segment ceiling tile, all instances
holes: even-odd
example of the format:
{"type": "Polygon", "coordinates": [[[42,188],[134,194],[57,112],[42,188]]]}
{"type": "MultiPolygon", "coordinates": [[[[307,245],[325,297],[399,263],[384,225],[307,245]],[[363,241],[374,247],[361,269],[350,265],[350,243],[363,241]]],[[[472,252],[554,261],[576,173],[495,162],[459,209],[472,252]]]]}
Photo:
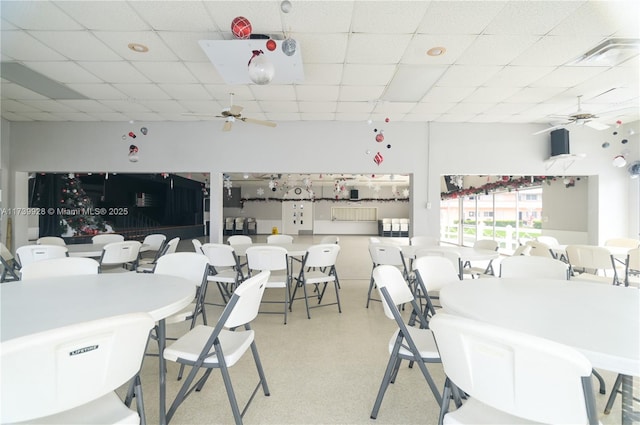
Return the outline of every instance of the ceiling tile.
{"type": "Polygon", "coordinates": [[[339,86],[324,86],[301,85],[296,87],[296,94],[299,99],[312,99],[322,101],[332,101],[334,102],[338,100],[340,96],[340,90],[339,86]]]}
{"type": "Polygon", "coordinates": [[[285,25],[285,29],[294,33],[299,32],[322,33],[346,33],[350,31],[354,1],[345,1],[304,1],[292,2],[293,6],[291,12],[283,16],[285,25]]]}
{"type": "Polygon", "coordinates": [[[426,102],[424,101],[417,104],[411,112],[414,114],[426,114],[433,115],[445,113],[458,104],[453,102],[426,102]]]}
{"type": "Polygon", "coordinates": [[[2,100],[9,99],[32,100],[42,100],[47,98],[40,94],[23,87],[17,84],[5,82],[3,82],[7,80],[3,80],[1,94],[2,92],[2,100]]]}
{"type": "Polygon", "coordinates": [[[133,112],[150,112],[149,108],[139,103],[132,99],[128,99],[126,100],[104,100],[100,102],[113,111],[124,113],[133,112]]]}
{"type": "Polygon", "coordinates": [[[189,112],[205,111],[209,111],[210,115],[216,115],[220,113],[224,107],[228,107],[228,100],[223,107],[221,102],[210,100],[203,101],[193,100],[183,100],[178,102],[185,107],[189,112]]]}
{"type": "Polygon", "coordinates": [[[339,103],[336,111],[340,113],[366,113],[367,115],[371,114],[375,107],[376,106],[369,102],[342,102],[339,103]]]}
{"type": "MultiPolygon", "coordinates": [[[[7,99],[2,101],[1,105],[3,113],[6,111],[15,112],[34,112],[40,109],[25,103],[7,99]]],[[[3,88],[4,90],[4,85],[3,88]]]]}
{"type": "Polygon", "coordinates": [[[169,99],[169,96],[156,85],[154,84],[114,84],[114,87],[134,99],[156,100],[169,99]]]}
{"type": "Polygon", "coordinates": [[[210,99],[211,96],[201,84],[172,84],[168,83],[162,84],[162,83],[158,86],[172,98],[178,100],[201,100],[210,99]]]}
{"type": "Polygon", "coordinates": [[[424,16],[428,6],[429,2],[405,1],[382,2],[378,1],[356,1],[354,5],[352,26],[351,30],[356,33],[410,34],[414,33],[421,22],[424,16]]]}
{"type": "Polygon", "coordinates": [[[504,68],[500,66],[466,66],[454,65],[447,68],[445,72],[437,82],[436,85],[440,87],[453,86],[461,86],[476,87],[481,86],[489,79],[502,69],[504,68]]]}
{"type": "Polygon", "coordinates": [[[151,81],[128,62],[122,61],[117,62],[80,62],[80,65],[107,83],[147,83],[151,81]]]}
{"type": "Polygon", "coordinates": [[[180,62],[139,62],[134,66],[144,75],[150,80],[159,83],[197,83],[196,79],[186,66],[180,62]]]}
{"type": "Polygon", "coordinates": [[[137,102],[149,109],[149,110],[160,113],[160,112],[165,113],[165,112],[172,113],[184,113],[189,111],[185,107],[178,102],[174,100],[140,100],[137,102]]]}
{"type": "Polygon", "coordinates": [[[92,30],[136,31],[148,30],[151,29],[138,15],[128,2],[122,1],[57,1],[56,5],[76,21],[81,22],[83,27],[92,30]]]}
{"type": "Polygon", "coordinates": [[[554,70],[554,67],[517,66],[510,65],[503,68],[493,76],[486,81],[485,81],[484,85],[488,87],[524,87],[528,86],[554,70]]]}
{"type": "Polygon", "coordinates": [[[571,14],[580,6],[580,2],[565,2],[535,1],[527,2],[511,1],[506,4],[484,30],[484,34],[503,34],[507,35],[522,34],[544,35],[554,28],[559,22],[571,14]]]}
{"type": "Polygon", "coordinates": [[[94,112],[89,115],[100,121],[104,121],[119,122],[126,121],[130,118],[124,114],[117,112],[109,112],[105,113],[94,112]]]}
{"type": "Polygon", "coordinates": [[[84,95],[89,98],[103,100],[111,99],[112,100],[122,99],[126,99],[126,95],[125,95],[117,90],[112,86],[108,84],[69,84],[68,87],[84,95]]]}
{"type": "Polygon", "coordinates": [[[495,103],[478,103],[466,102],[457,104],[450,109],[445,113],[450,114],[478,114],[482,113],[486,111],[495,105],[495,103]]]}
{"type": "Polygon", "coordinates": [[[346,57],[346,63],[353,64],[394,64],[398,62],[411,39],[411,34],[353,34],[350,39],[346,57]]]}
{"type": "Polygon", "coordinates": [[[476,89],[473,87],[433,87],[425,96],[422,100],[422,102],[436,102],[453,103],[457,103],[461,101],[466,97],[470,95],[476,89]]]}
{"type": "Polygon", "coordinates": [[[49,61],[47,62],[24,62],[25,66],[53,80],[63,83],[97,83],[102,81],[99,78],[81,67],[74,62],[68,61],[63,62],[53,61],[49,61]]]}
{"type": "Polygon", "coordinates": [[[3,1],[0,3],[2,19],[7,21],[22,29],[31,30],[80,30],[84,28],[81,25],[66,14],[53,2],[25,1],[3,1]]]}
{"type": "Polygon", "coordinates": [[[185,65],[196,78],[200,82],[204,84],[224,84],[224,81],[213,65],[208,61],[206,62],[186,62],[185,65]]]}
{"type": "Polygon", "coordinates": [[[520,35],[515,36],[489,35],[482,35],[464,52],[457,62],[458,64],[469,65],[507,65],[516,58],[532,44],[540,38],[536,36],[520,35]]]}
{"type": "Polygon", "coordinates": [[[332,85],[337,85],[341,83],[344,69],[344,65],[340,64],[304,64],[304,81],[300,84],[323,85],[321,84],[332,85]]]}
{"type": "Polygon", "coordinates": [[[156,32],[151,31],[123,32],[113,32],[97,31],[93,34],[106,45],[118,54],[120,59],[138,62],[141,61],[178,61],[177,56],[173,53],[156,32]],[[149,52],[137,52],[128,48],[129,43],[134,43],[141,44],[149,48],[149,52]]]}
{"type": "MultiPolygon", "coordinates": [[[[210,30],[221,31],[225,34],[225,39],[232,39],[231,24],[235,17],[242,16],[248,19],[252,26],[252,34],[269,34],[275,32],[281,32],[283,28],[282,23],[279,2],[271,1],[242,1],[205,1],[203,2],[208,11],[208,15],[212,17],[214,25],[210,30]]],[[[292,11],[285,17],[289,23],[289,18],[300,11],[303,2],[295,2],[292,11]]]]}
{"type": "Polygon", "coordinates": [[[75,112],[75,109],[60,102],[60,101],[46,99],[44,100],[23,100],[22,102],[40,111],[45,112],[75,112]]]}
{"type": "Polygon", "coordinates": [[[186,2],[172,1],[151,2],[139,1],[135,1],[129,3],[137,12],[143,20],[149,24],[154,31],[169,31],[182,30],[185,28],[189,28],[194,31],[206,31],[212,29],[213,23],[207,10],[202,1],[190,1],[186,2]]]}
{"type": "Polygon", "coordinates": [[[468,102],[474,103],[475,102],[481,103],[479,102],[494,103],[501,102],[517,93],[521,89],[512,87],[480,87],[471,94],[464,99],[465,103],[468,102]]]}
{"type": "Polygon", "coordinates": [[[563,67],[555,70],[531,84],[532,87],[571,87],[579,84],[603,72],[606,68],[586,67],[563,67]]]}
{"type": "Polygon", "coordinates": [[[46,43],[58,52],[70,59],[81,61],[110,61],[122,59],[116,53],[103,43],[91,33],[86,31],[31,31],[30,34],[41,41],[46,43]]]}
{"type": "Polygon", "coordinates": [[[65,57],[37,39],[28,33],[24,32],[10,31],[2,31],[1,36],[1,44],[3,55],[19,61],[56,61],[65,60],[65,57]]]}
{"type": "Polygon", "coordinates": [[[306,121],[333,121],[335,118],[335,113],[317,113],[313,112],[309,113],[303,112],[299,114],[301,120],[306,121]]]}
{"type": "Polygon", "coordinates": [[[60,100],[59,102],[64,105],[74,109],[74,110],[81,111],[89,113],[96,112],[111,112],[112,110],[107,106],[97,101],[93,100],[79,100],[71,99],[69,100],[60,100]]]}
{"type": "Polygon", "coordinates": [[[340,86],[340,93],[339,97],[340,101],[366,101],[378,99],[380,98],[386,86],[381,85],[377,86],[344,86],[340,86]]]}
{"type": "Polygon", "coordinates": [[[391,79],[396,69],[396,65],[374,65],[346,64],[344,70],[342,84],[353,85],[386,85],[391,79]]]}
{"type": "Polygon", "coordinates": [[[294,101],[297,99],[297,89],[292,85],[277,85],[270,84],[266,85],[250,85],[249,87],[254,96],[255,99],[259,101],[265,100],[294,101]]]}
{"type": "Polygon", "coordinates": [[[416,34],[409,44],[401,59],[401,63],[412,64],[423,64],[428,65],[451,64],[455,63],[458,59],[477,38],[475,35],[451,35],[439,34],[435,35],[427,34],[416,34]],[[443,47],[447,50],[443,55],[437,56],[431,56],[427,55],[427,51],[435,47],[443,47]]]}
{"type": "Polygon", "coordinates": [[[505,99],[505,103],[537,103],[544,102],[556,95],[564,91],[565,89],[561,87],[539,87],[535,88],[529,87],[525,87],[517,92],[512,96],[505,99]]]}
{"type": "Polygon", "coordinates": [[[199,40],[217,40],[222,39],[220,35],[216,33],[206,32],[192,32],[170,31],[164,31],[156,33],[160,38],[176,57],[183,61],[190,62],[210,62],[206,55],[199,44],[199,40]]]}
{"type": "Polygon", "coordinates": [[[337,104],[337,102],[316,102],[318,101],[310,102],[306,102],[302,101],[298,103],[299,111],[302,113],[335,113],[337,104]]]}
{"type": "Polygon", "coordinates": [[[305,68],[311,64],[323,64],[328,63],[343,64],[345,60],[349,37],[347,33],[328,34],[301,33],[292,35],[292,36],[301,46],[302,57],[305,68]]]}
{"type": "Polygon", "coordinates": [[[505,5],[507,1],[479,1],[475,2],[463,1],[434,1],[430,2],[424,19],[418,29],[418,33],[435,34],[481,34],[488,25],[505,5]]]}
{"type": "Polygon", "coordinates": [[[565,19],[560,22],[550,33],[552,35],[565,35],[576,36],[595,35],[605,37],[627,28],[633,32],[634,37],[638,37],[638,32],[640,17],[639,2],[632,0],[628,1],[605,2],[597,1],[590,1],[582,2],[579,8],[565,19]]]}
{"type": "Polygon", "coordinates": [[[260,104],[263,110],[272,111],[279,113],[295,113],[299,112],[298,104],[294,102],[284,101],[261,101],[260,104]]]}
{"type": "Polygon", "coordinates": [[[545,36],[538,40],[510,63],[513,65],[536,66],[558,66],[567,64],[591,49],[602,40],[597,37],[584,36],[579,38],[566,36],[545,36]]]}

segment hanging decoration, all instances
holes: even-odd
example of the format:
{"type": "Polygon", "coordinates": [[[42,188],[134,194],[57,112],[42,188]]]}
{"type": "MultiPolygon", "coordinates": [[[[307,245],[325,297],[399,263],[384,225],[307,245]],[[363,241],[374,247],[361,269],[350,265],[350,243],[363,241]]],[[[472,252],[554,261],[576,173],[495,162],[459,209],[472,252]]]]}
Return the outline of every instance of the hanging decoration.
{"type": "Polygon", "coordinates": [[[224,175],[224,180],[223,185],[226,190],[227,188],[227,194],[230,198],[232,196],[231,192],[232,186],[233,188],[233,183],[228,175],[224,175]]]}
{"type": "Polygon", "coordinates": [[[277,48],[276,43],[273,39],[269,39],[268,41],[267,39],[266,46],[267,50],[272,51],[273,51],[277,48]]]}
{"type": "MultiPolygon", "coordinates": [[[[471,187],[464,189],[462,188],[463,184],[462,176],[448,176],[452,183],[456,185],[459,189],[441,193],[441,199],[447,199],[475,195],[487,194],[490,192],[501,191],[505,190],[510,191],[533,186],[538,186],[544,182],[550,184],[552,180],[556,179],[555,177],[543,176],[524,176],[520,177],[510,176],[505,180],[503,177],[494,182],[490,182],[478,187],[471,187]]],[[[565,184],[566,188],[575,185],[575,179],[572,185],[565,184]]]]}
{"type": "Polygon", "coordinates": [[[258,187],[256,192],[258,196],[263,197],[265,192],[263,188],[262,187],[258,187]]]}
{"type": "Polygon", "coordinates": [[[384,159],[380,152],[377,152],[375,156],[374,157],[374,162],[378,165],[380,165],[383,161],[384,159]]]}
{"type": "Polygon", "coordinates": [[[248,73],[251,80],[256,84],[263,85],[270,83],[274,76],[275,72],[274,65],[264,56],[264,52],[261,50],[253,50],[252,55],[248,63],[248,73]]]}
{"type": "Polygon", "coordinates": [[[138,162],[139,159],[138,154],[139,149],[138,148],[136,145],[131,144],[129,147],[129,152],[128,157],[130,162],[138,162]]]}
{"type": "Polygon", "coordinates": [[[148,129],[146,127],[142,127],[140,130],[141,133],[146,136],[148,132],[148,129]]]}
{"type": "Polygon", "coordinates": [[[231,30],[234,36],[239,39],[247,39],[250,37],[252,30],[252,26],[249,20],[242,16],[238,16],[232,20],[231,26],[231,30]]]}
{"type": "Polygon", "coordinates": [[[295,40],[291,38],[286,38],[282,43],[282,51],[288,56],[292,56],[295,54],[297,46],[295,40]]]}

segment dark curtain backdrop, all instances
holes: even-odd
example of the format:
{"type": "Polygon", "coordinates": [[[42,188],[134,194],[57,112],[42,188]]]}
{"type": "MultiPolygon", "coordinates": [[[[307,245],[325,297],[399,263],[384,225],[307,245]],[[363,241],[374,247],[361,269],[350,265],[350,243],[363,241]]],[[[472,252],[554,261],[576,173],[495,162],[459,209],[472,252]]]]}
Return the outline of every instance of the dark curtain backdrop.
{"type": "Polygon", "coordinates": [[[169,185],[167,185],[164,210],[165,211],[164,222],[179,225],[189,225],[202,224],[202,216],[201,212],[203,203],[203,196],[201,191],[188,188],[180,187],[175,184],[173,188],[169,185]]]}
{"type": "Polygon", "coordinates": [[[57,214],[57,209],[60,205],[62,185],[61,175],[57,174],[36,174],[33,189],[30,195],[30,206],[38,208],[44,208],[47,210],[45,214],[39,216],[39,236],[60,236],[60,228],[59,224],[60,218],[57,214]],[[49,213],[53,210],[53,214],[49,213]]]}

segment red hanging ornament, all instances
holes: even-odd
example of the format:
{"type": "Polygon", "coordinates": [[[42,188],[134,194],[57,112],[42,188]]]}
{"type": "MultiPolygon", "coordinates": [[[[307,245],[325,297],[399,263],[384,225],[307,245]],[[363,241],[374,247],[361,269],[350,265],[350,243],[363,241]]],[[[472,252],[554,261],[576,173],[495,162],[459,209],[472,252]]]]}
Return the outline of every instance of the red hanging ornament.
{"type": "Polygon", "coordinates": [[[273,39],[269,39],[266,43],[266,46],[267,50],[272,51],[274,51],[276,48],[276,43],[273,39]]]}
{"type": "Polygon", "coordinates": [[[252,28],[250,21],[246,18],[242,16],[237,16],[239,17],[234,18],[231,24],[231,29],[233,34],[236,38],[243,39],[247,39],[251,36],[252,28]]]}
{"type": "Polygon", "coordinates": [[[384,158],[383,157],[380,153],[381,152],[377,152],[375,156],[374,157],[374,162],[378,165],[380,165],[383,161],[384,158]]]}

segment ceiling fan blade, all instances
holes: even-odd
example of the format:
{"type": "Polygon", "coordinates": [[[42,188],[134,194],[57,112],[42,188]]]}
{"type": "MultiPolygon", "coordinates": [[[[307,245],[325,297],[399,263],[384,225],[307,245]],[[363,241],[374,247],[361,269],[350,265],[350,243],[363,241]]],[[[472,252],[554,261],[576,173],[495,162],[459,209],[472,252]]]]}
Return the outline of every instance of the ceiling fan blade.
{"type": "Polygon", "coordinates": [[[272,127],[276,127],[277,123],[270,121],[259,120],[250,118],[242,117],[244,118],[240,118],[242,121],[272,127]]]}
{"type": "Polygon", "coordinates": [[[241,106],[237,105],[232,105],[229,110],[229,113],[232,115],[236,115],[240,114],[243,109],[245,109],[241,106]]]}
{"type": "Polygon", "coordinates": [[[223,126],[222,132],[223,131],[230,131],[232,127],[232,121],[226,121],[223,126]]]}
{"type": "Polygon", "coordinates": [[[609,125],[600,122],[594,121],[589,121],[585,122],[585,125],[591,128],[598,130],[604,130],[610,127],[609,125]]]}
{"type": "Polygon", "coordinates": [[[566,126],[569,123],[564,123],[566,124],[563,124],[552,126],[534,133],[532,134],[535,135],[536,135],[552,131],[559,128],[566,126]]]}

